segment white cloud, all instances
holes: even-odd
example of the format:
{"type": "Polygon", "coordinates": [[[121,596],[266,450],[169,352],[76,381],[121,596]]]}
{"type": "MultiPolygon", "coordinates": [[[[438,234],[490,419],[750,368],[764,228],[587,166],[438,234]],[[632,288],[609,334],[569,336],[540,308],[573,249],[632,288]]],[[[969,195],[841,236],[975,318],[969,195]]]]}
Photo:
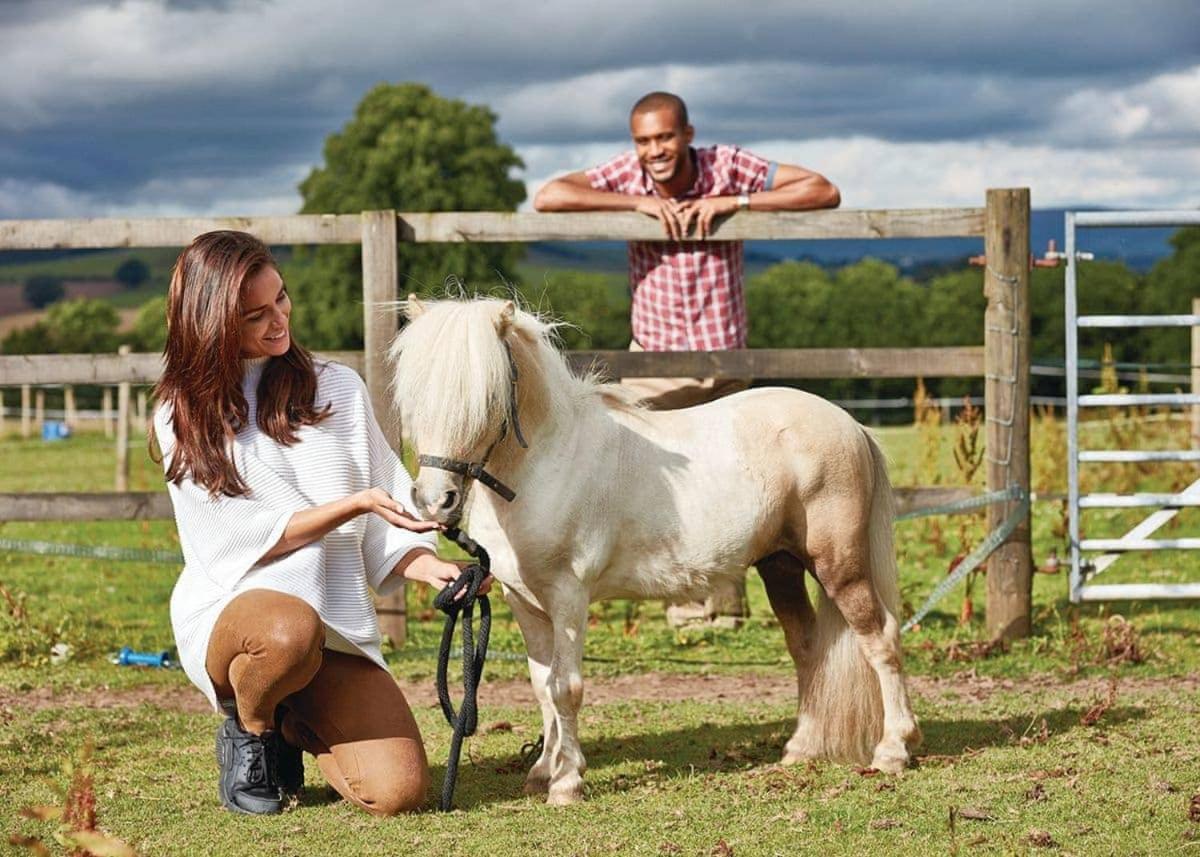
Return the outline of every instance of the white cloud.
{"type": "Polygon", "coordinates": [[[1052,137],[1079,145],[1095,146],[1137,140],[1171,140],[1195,147],[1200,139],[1200,64],[1184,71],[1163,74],[1130,86],[1111,88],[1084,87],[1072,94],[1053,110],[1053,120],[1049,132],[1052,137]]]}
{"type": "Polygon", "coordinates": [[[40,218],[66,218],[86,216],[91,201],[88,195],[53,182],[27,181],[16,178],[0,178],[0,218],[7,219],[40,218]]]}

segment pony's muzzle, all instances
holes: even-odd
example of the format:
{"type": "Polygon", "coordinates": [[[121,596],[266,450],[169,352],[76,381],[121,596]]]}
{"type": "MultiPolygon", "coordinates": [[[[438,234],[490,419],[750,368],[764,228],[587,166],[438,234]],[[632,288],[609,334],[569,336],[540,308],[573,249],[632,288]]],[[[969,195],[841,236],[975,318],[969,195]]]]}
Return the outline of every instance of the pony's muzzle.
{"type": "Polygon", "coordinates": [[[452,524],[460,517],[463,494],[459,486],[436,480],[439,484],[425,485],[419,477],[413,486],[412,493],[414,504],[425,519],[445,524],[452,524]]]}

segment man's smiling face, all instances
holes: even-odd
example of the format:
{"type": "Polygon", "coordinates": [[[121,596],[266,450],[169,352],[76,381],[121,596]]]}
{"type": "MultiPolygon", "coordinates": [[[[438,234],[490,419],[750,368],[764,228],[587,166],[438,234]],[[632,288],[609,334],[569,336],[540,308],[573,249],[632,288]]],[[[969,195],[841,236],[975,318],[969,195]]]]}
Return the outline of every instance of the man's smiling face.
{"type": "Polygon", "coordinates": [[[639,161],[655,183],[661,185],[669,185],[687,169],[689,147],[695,134],[692,126],[684,124],[676,111],[667,106],[633,114],[630,123],[631,133],[639,161]]]}

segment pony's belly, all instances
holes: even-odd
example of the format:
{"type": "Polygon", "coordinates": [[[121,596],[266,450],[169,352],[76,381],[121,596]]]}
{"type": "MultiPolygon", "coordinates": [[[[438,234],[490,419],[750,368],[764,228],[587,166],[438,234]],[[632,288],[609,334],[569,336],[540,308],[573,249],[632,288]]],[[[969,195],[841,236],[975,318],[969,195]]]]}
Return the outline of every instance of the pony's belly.
{"type": "Polygon", "coordinates": [[[597,601],[617,598],[640,599],[663,599],[702,600],[711,590],[718,580],[738,577],[745,572],[747,565],[736,565],[717,567],[695,568],[642,562],[632,567],[610,568],[598,578],[590,593],[590,600],[597,601]]]}

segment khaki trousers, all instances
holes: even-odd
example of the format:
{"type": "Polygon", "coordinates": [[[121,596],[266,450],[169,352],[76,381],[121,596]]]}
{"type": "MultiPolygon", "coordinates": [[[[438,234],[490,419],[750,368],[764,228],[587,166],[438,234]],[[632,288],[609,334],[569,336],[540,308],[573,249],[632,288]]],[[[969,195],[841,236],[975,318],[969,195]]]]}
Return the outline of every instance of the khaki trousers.
{"type": "Polygon", "coordinates": [[[314,755],[325,779],[344,798],[378,816],[419,809],[425,804],[430,780],[426,756],[415,719],[400,688],[389,673],[367,658],[324,649],[325,627],[316,612],[300,598],[267,590],[250,590],[239,595],[222,610],[210,639],[205,665],[221,700],[234,700],[241,727],[255,734],[278,728],[286,741],[314,755]]]}
{"type": "MultiPolygon", "coordinates": [[[[621,384],[636,392],[644,405],[655,410],[675,410],[699,405],[748,388],[750,382],[746,379],[682,378],[638,378],[621,378],[621,384]]],[[[644,348],[634,340],[629,347],[630,352],[644,352],[644,348]]]]}

